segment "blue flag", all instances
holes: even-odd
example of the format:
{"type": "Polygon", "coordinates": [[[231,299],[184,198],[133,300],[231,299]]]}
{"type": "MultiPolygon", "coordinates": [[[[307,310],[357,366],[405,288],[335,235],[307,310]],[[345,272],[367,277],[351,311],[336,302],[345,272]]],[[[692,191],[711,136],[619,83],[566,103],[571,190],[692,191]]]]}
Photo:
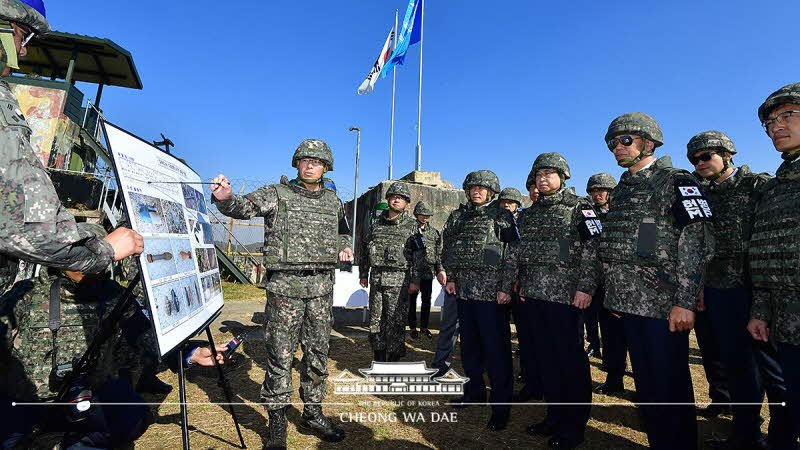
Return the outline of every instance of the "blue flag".
{"type": "Polygon", "coordinates": [[[403,65],[407,51],[409,46],[419,42],[421,37],[421,26],[422,4],[423,0],[409,0],[409,2],[398,37],[395,50],[390,60],[386,62],[381,72],[381,77],[384,78],[393,70],[396,65],[403,65]]]}

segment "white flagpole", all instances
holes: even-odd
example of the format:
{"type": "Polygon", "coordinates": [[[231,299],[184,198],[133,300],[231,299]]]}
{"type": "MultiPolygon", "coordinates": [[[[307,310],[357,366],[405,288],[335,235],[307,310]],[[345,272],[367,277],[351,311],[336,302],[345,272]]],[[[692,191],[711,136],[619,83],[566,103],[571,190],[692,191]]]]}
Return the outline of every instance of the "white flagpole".
{"type": "MultiPolygon", "coordinates": [[[[391,116],[390,135],[389,158],[388,179],[393,180],[393,149],[394,127],[395,105],[396,79],[396,65],[392,70],[393,74],[392,89],[391,116]]],[[[394,40],[393,41],[393,51],[392,56],[394,56],[394,51],[396,50],[396,46],[398,34],[398,8],[395,12],[394,40]]]]}
{"type": "Polygon", "coordinates": [[[424,31],[424,15],[425,3],[423,0],[421,7],[422,6],[420,28],[420,43],[419,66],[419,83],[418,106],[417,138],[416,159],[416,170],[421,171],[421,158],[422,154],[421,137],[421,121],[422,99],[422,79],[423,53],[424,31]]]}

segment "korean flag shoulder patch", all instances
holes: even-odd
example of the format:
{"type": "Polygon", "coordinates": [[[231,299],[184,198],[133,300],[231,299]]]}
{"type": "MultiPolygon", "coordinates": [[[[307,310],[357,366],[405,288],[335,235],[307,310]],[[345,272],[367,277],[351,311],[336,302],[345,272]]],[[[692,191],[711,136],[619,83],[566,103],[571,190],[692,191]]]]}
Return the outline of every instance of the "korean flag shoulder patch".
{"type": "Polygon", "coordinates": [[[582,209],[581,211],[583,216],[586,218],[596,218],[597,216],[595,212],[595,211],[588,209],[582,209]]]}
{"type": "Polygon", "coordinates": [[[580,208],[582,221],[581,221],[578,227],[580,236],[581,236],[582,240],[588,240],[599,236],[602,231],[602,226],[601,222],[597,217],[595,210],[580,208]]]}
{"type": "Polygon", "coordinates": [[[688,176],[679,176],[675,178],[674,186],[675,190],[675,201],[672,207],[672,210],[677,226],[682,228],[692,223],[713,220],[713,214],[707,199],[703,193],[697,182],[688,176]]]}

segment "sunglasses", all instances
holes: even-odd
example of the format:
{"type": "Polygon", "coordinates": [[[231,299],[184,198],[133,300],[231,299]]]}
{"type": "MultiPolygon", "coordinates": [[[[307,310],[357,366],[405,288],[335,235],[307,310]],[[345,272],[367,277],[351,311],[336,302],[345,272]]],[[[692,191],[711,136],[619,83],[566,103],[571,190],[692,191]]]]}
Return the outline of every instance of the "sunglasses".
{"type": "Polygon", "coordinates": [[[707,162],[711,160],[714,154],[718,153],[716,152],[707,152],[709,153],[704,153],[698,156],[692,156],[688,158],[690,163],[693,165],[697,165],[700,161],[707,162]]]}
{"type": "Polygon", "coordinates": [[[618,138],[614,138],[608,141],[607,144],[609,150],[613,151],[620,142],[625,147],[632,145],[635,139],[641,139],[640,137],[636,137],[628,135],[625,135],[618,138]]]}

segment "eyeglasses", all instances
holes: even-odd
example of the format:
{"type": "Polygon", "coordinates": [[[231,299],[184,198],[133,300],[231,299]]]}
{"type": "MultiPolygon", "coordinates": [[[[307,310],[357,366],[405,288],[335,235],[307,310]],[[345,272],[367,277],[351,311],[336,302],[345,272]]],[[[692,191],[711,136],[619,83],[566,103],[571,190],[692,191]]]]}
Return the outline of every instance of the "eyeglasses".
{"type": "Polygon", "coordinates": [[[310,158],[303,158],[299,160],[301,161],[300,162],[305,164],[313,168],[316,167],[324,166],[326,164],[325,163],[319,160],[310,158]]]}
{"type": "Polygon", "coordinates": [[[691,164],[696,166],[700,161],[707,162],[711,160],[714,154],[719,153],[717,152],[708,152],[702,154],[698,156],[692,156],[688,158],[691,164]]]}
{"type": "Polygon", "coordinates": [[[608,141],[607,143],[609,150],[613,151],[619,143],[626,147],[631,145],[635,139],[641,139],[641,137],[635,136],[625,135],[618,138],[614,138],[608,141]]]}
{"type": "Polygon", "coordinates": [[[776,123],[783,123],[787,120],[792,118],[796,114],[800,115],[800,111],[796,110],[788,110],[780,113],[775,116],[777,117],[765,119],[761,124],[763,128],[767,131],[776,123]]]}

